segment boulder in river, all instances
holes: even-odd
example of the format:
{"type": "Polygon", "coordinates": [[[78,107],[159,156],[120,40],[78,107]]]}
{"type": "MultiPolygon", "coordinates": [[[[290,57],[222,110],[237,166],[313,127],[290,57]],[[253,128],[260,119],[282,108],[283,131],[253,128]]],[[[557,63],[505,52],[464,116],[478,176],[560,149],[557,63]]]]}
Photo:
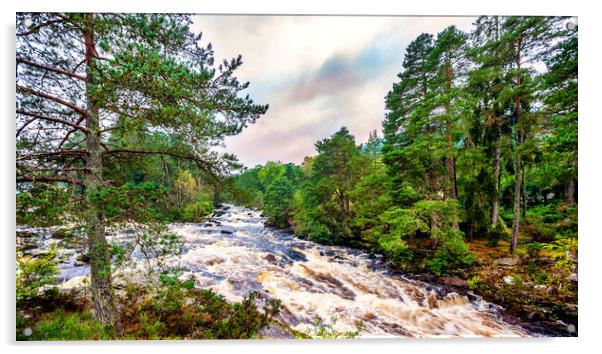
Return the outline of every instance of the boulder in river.
{"type": "Polygon", "coordinates": [[[224,229],[226,228],[222,229],[219,231],[223,234],[233,234],[234,232],[234,230],[232,229],[224,229]]]}
{"type": "Polygon", "coordinates": [[[272,254],[266,254],[268,255],[264,256],[264,260],[265,260],[270,263],[276,265],[277,263],[277,258],[272,254]]]}

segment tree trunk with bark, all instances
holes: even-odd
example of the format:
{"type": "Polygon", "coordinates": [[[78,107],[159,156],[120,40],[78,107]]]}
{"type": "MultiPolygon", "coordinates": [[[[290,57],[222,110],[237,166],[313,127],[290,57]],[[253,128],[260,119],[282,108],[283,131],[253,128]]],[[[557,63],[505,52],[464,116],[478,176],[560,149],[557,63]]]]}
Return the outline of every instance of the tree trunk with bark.
{"type": "Polygon", "coordinates": [[[499,218],[499,190],[500,168],[500,159],[501,149],[500,147],[499,136],[496,142],[494,155],[493,168],[494,189],[493,196],[492,208],[491,213],[491,223],[493,228],[497,227],[497,223],[499,218]]]}
{"type": "Polygon", "coordinates": [[[96,54],[92,14],[87,14],[87,25],[84,31],[84,36],[86,55],[86,67],[87,75],[86,92],[87,106],[85,116],[85,125],[88,130],[86,134],[86,149],[88,153],[86,163],[86,172],[84,180],[84,187],[86,191],[88,206],[85,214],[88,228],[87,234],[90,257],[91,273],[91,284],[94,314],[97,319],[105,325],[112,326],[119,331],[116,321],[116,310],[112,285],[111,262],[111,250],[106,240],[105,233],[105,226],[102,213],[91,201],[91,196],[103,186],[102,173],[102,150],[100,137],[99,108],[94,98],[91,94],[91,89],[94,84],[92,80],[96,54]]]}
{"type": "MultiPolygon", "coordinates": [[[[516,122],[518,133],[516,148],[515,167],[515,180],[514,197],[513,220],[512,239],[509,252],[512,254],[516,249],[518,241],[520,222],[522,180],[522,158],[520,150],[524,141],[525,133],[521,118],[522,114],[522,105],[520,96],[516,96],[515,100],[516,122]]],[[[522,40],[519,38],[516,51],[516,64],[517,70],[516,87],[521,86],[521,75],[520,71],[521,67],[521,50],[522,40]]]]}

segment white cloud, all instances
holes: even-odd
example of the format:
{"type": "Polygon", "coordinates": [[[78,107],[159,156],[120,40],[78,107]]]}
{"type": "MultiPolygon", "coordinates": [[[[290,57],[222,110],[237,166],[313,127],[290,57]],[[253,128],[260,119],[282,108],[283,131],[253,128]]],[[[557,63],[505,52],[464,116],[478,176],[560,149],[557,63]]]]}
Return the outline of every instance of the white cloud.
{"type": "Polygon", "coordinates": [[[314,154],[314,142],[330,135],[344,125],[355,135],[358,143],[365,141],[370,130],[381,130],[384,113],[384,96],[396,80],[407,44],[422,32],[437,34],[450,24],[467,31],[475,18],[457,17],[395,17],[305,16],[261,16],[204,15],[195,17],[194,30],[203,32],[203,42],[212,42],[217,62],[242,54],[244,63],[236,75],[242,81],[250,81],[248,92],[257,103],[270,104],[269,112],[239,135],[226,139],[226,151],[236,154],[247,167],[270,160],[301,162],[304,156],[314,154]]]}

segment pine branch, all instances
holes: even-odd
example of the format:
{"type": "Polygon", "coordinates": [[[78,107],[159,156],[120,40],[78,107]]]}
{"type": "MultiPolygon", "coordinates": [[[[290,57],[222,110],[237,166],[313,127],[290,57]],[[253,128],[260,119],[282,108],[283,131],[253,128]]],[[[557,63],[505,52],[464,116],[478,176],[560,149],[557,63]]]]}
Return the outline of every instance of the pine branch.
{"type": "MultiPolygon", "coordinates": [[[[25,115],[39,119],[50,121],[70,126],[77,130],[79,130],[85,133],[89,132],[89,130],[75,123],[71,122],[61,119],[53,117],[37,114],[38,113],[29,112],[22,110],[16,110],[16,113],[25,115]]],[[[19,132],[22,130],[20,128],[19,132]]],[[[29,124],[30,122],[26,123],[29,124]]]]}
{"type": "Polygon", "coordinates": [[[17,91],[20,92],[27,93],[43,98],[47,99],[65,106],[70,108],[82,115],[86,115],[86,110],[74,104],[57,97],[25,87],[17,86],[17,91]]]}
{"type": "Polygon", "coordinates": [[[18,183],[28,182],[37,183],[35,182],[44,183],[54,183],[59,182],[83,186],[83,182],[77,179],[72,177],[62,176],[58,177],[38,176],[17,176],[16,181],[18,183]]]}
{"type": "Polygon", "coordinates": [[[53,19],[55,20],[50,20],[48,21],[35,26],[31,27],[29,31],[24,32],[20,33],[17,33],[16,36],[26,36],[32,34],[37,33],[39,29],[52,24],[58,23],[62,23],[64,19],[53,19]]]}
{"type": "Polygon", "coordinates": [[[47,71],[51,71],[56,73],[65,75],[85,81],[87,80],[87,77],[83,75],[77,74],[77,73],[62,69],[46,65],[33,62],[23,58],[17,56],[16,59],[17,64],[22,63],[31,66],[46,70],[47,71]]]}
{"type": "Polygon", "coordinates": [[[87,155],[87,151],[77,150],[60,150],[62,151],[57,151],[45,153],[37,153],[22,155],[17,157],[15,161],[20,161],[51,157],[72,156],[83,156],[87,155]]]}

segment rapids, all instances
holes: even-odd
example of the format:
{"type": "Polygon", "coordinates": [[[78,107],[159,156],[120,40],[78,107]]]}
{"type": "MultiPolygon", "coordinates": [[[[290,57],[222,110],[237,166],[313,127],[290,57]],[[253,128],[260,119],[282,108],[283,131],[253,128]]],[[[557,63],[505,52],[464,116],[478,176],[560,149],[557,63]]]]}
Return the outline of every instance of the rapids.
{"type": "MultiPolygon", "coordinates": [[[[328,324],[335,317],[334,328],[339,332],[355,331],[359,320],[362,324],[360,337],[433,337],[528,336],[535,335],[523,329],[505,322],[496,314],[500,307],[474,297],[469,298],[430,284],[393,274],[379,256],[371,256],[363,251],[347,248],[321,245],[296,238],[289,233],[264,226],[265,219],[257,211],[227,204],[204,224],[178,223],[170,225],[170,229],[184,240],[184,253],[178,261],[184,272],[180,278],[194,278],[198,287],[211,288],[231,301],[239,301],[250,291],[257,291],[265,297],[280,299],[284,306],[279,317],[280,321],[297,330],[304,331],[316,324],[317,318],[328,324]]],[[[65,288],[78,286],[89,271],[88,265],[77,264],[76,252],[68,251],[66,260],[61,263],[61,280],[65,288]]],[[[48,246],[53,240],[46,238],[43,245],[48,246]]]]}

